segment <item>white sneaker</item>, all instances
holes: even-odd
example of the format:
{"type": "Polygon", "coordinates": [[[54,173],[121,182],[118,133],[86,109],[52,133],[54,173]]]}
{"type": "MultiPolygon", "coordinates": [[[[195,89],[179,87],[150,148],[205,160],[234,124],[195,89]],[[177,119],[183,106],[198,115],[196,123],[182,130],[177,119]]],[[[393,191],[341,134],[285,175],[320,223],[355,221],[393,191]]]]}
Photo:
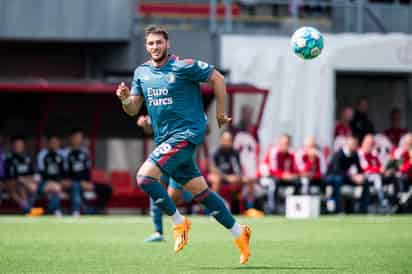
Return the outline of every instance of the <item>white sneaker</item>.
{"type": "Polygon", "coordinates": [[[61,211],[60,210],[56,210],[54,213],[54,216],[58,218],[61,218],[63,215],[61,211]]]}
{"type": "Polygon", "coordinates": [[[80,217],[80,212],[78,211],[74,211],[72,214],[73,217],[78,218],[80,217]]]}

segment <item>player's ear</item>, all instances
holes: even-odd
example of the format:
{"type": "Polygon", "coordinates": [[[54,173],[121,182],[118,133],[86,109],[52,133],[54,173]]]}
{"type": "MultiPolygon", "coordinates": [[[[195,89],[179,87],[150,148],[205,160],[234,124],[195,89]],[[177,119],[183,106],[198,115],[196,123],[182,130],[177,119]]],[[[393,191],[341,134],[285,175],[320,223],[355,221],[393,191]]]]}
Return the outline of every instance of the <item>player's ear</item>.
{"type": "Polygon", "coordinates": [[[171,47],[170,40],[167,40],[167,49],[170,49],[171,47]]]}

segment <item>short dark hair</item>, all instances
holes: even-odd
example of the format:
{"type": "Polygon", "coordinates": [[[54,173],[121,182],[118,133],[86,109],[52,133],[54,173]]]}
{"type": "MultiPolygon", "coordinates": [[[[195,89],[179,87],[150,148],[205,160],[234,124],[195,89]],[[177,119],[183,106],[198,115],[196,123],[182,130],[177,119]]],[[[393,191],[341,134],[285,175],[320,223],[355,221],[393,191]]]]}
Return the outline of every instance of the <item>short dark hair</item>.
{"type": "Polygon", "coordinates": [[[149,25],[145,30],[145,37],[146,37],[150,34],[162,34],[166,41],[167,40],[169,39],[168,31],[167,33],[166,29],[160,26],[154,25],[149,25]]]}
{"type": "Polygon", "coordinates": [[[25,141],[25,138],[23,134],[14,134],[16,135],[12,135],[10,138],[11,143],[13,143],[17,141],[25,141]]]}
{"type": "Polygon", "coordinates": [[[76,127],[71,129],[69,135],[70,133],[70,137],[71,136],[78,133],[84,134],[84,130],[83,129],[79,127],[76,127]]]}
{"type": "Polygon", "coordinates": [[[391,109],[390,115],[392,116],[396,114],[401,114],[401,110],[397,107],[395,107],[391,109]]]}

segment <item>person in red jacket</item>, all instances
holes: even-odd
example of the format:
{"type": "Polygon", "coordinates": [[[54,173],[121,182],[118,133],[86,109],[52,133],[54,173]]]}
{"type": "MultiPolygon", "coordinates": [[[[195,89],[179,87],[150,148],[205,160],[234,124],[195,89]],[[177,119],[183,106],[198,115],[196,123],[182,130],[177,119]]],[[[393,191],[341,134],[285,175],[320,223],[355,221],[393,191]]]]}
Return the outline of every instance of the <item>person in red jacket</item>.
{"type": "Polygon", "coordinates": [[[315,138],[314,137],[310,137],[306,139],[304,149],[297,154],[297,164],[300,173],[302,186],[302,194],[308,194],[311,186],[318,186],[322,191],[323,187],[323,175],[325,174],[326,168],[324,158],[321,152],[318,150],[315,138]]]}
{"type": "Polygon", "coordinates": [[[408,152],[409,157],[408,161],[403,162],[399,169],[399,170],[401,174],[400,180],[399,199],[399,203],[401,206],[405,205],[412,195],[412,187],[411,189],[412,183],[412,147],[408,152]]]}
{"type": "Polygon", "coordinates": [[[342,109],[340,117],[340,120],[336,121],[334,133],[335,138],[339,136],[348,137],[352,135],[352,131],[350,125],[350,121],[352,120],[353,116],[353,109],[350,107],[346,107],[342,109]]]}
{"type": "Polygon", "coordinates": [[[275,199],[277,197],[278,187],[276,186],[293,186],[295,194],[299,191],[300,187],[298,179],[299,171],[297,167],[294,154],[290,150],[290,136],[285,134],[279,138],[277,146],[270,146],[267,151],[261,164],[259,172],[261,179],[261,184],[268,188],[268,200],[267,211],[274,212],[276,208],[275,199]]]}
{"type": "Polygon", "coordinates": [[[382,176],[383,168],[380,161],[378,157],[373,153],[375,144],[374,136],[371,134],[367,134],[364,138],[361,146],[358,151],[358,155],[360,162],[362,168],[366,178],[370,182],[372,182],[377,193],[380,204],[383,208],[387,208],[389,202],[384,198],[383,183],[382,176]]]}

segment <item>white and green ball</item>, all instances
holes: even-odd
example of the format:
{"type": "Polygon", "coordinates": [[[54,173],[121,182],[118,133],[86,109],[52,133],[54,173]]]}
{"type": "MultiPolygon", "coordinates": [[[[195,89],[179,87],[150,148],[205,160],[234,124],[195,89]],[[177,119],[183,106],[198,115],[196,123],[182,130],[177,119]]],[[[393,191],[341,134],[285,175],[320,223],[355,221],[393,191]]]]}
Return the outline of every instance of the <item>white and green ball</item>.
{"type": "Polygon", "coordinates": [[[320,55],[324,46],[323,37],[321,33],[316,29],[312,27],[302,27],[297,30],[293,33],[291,40],[291,45],[293,50],[295,54],[302,58],[306,60],[308,59],[312,59],[320,55]]]}

